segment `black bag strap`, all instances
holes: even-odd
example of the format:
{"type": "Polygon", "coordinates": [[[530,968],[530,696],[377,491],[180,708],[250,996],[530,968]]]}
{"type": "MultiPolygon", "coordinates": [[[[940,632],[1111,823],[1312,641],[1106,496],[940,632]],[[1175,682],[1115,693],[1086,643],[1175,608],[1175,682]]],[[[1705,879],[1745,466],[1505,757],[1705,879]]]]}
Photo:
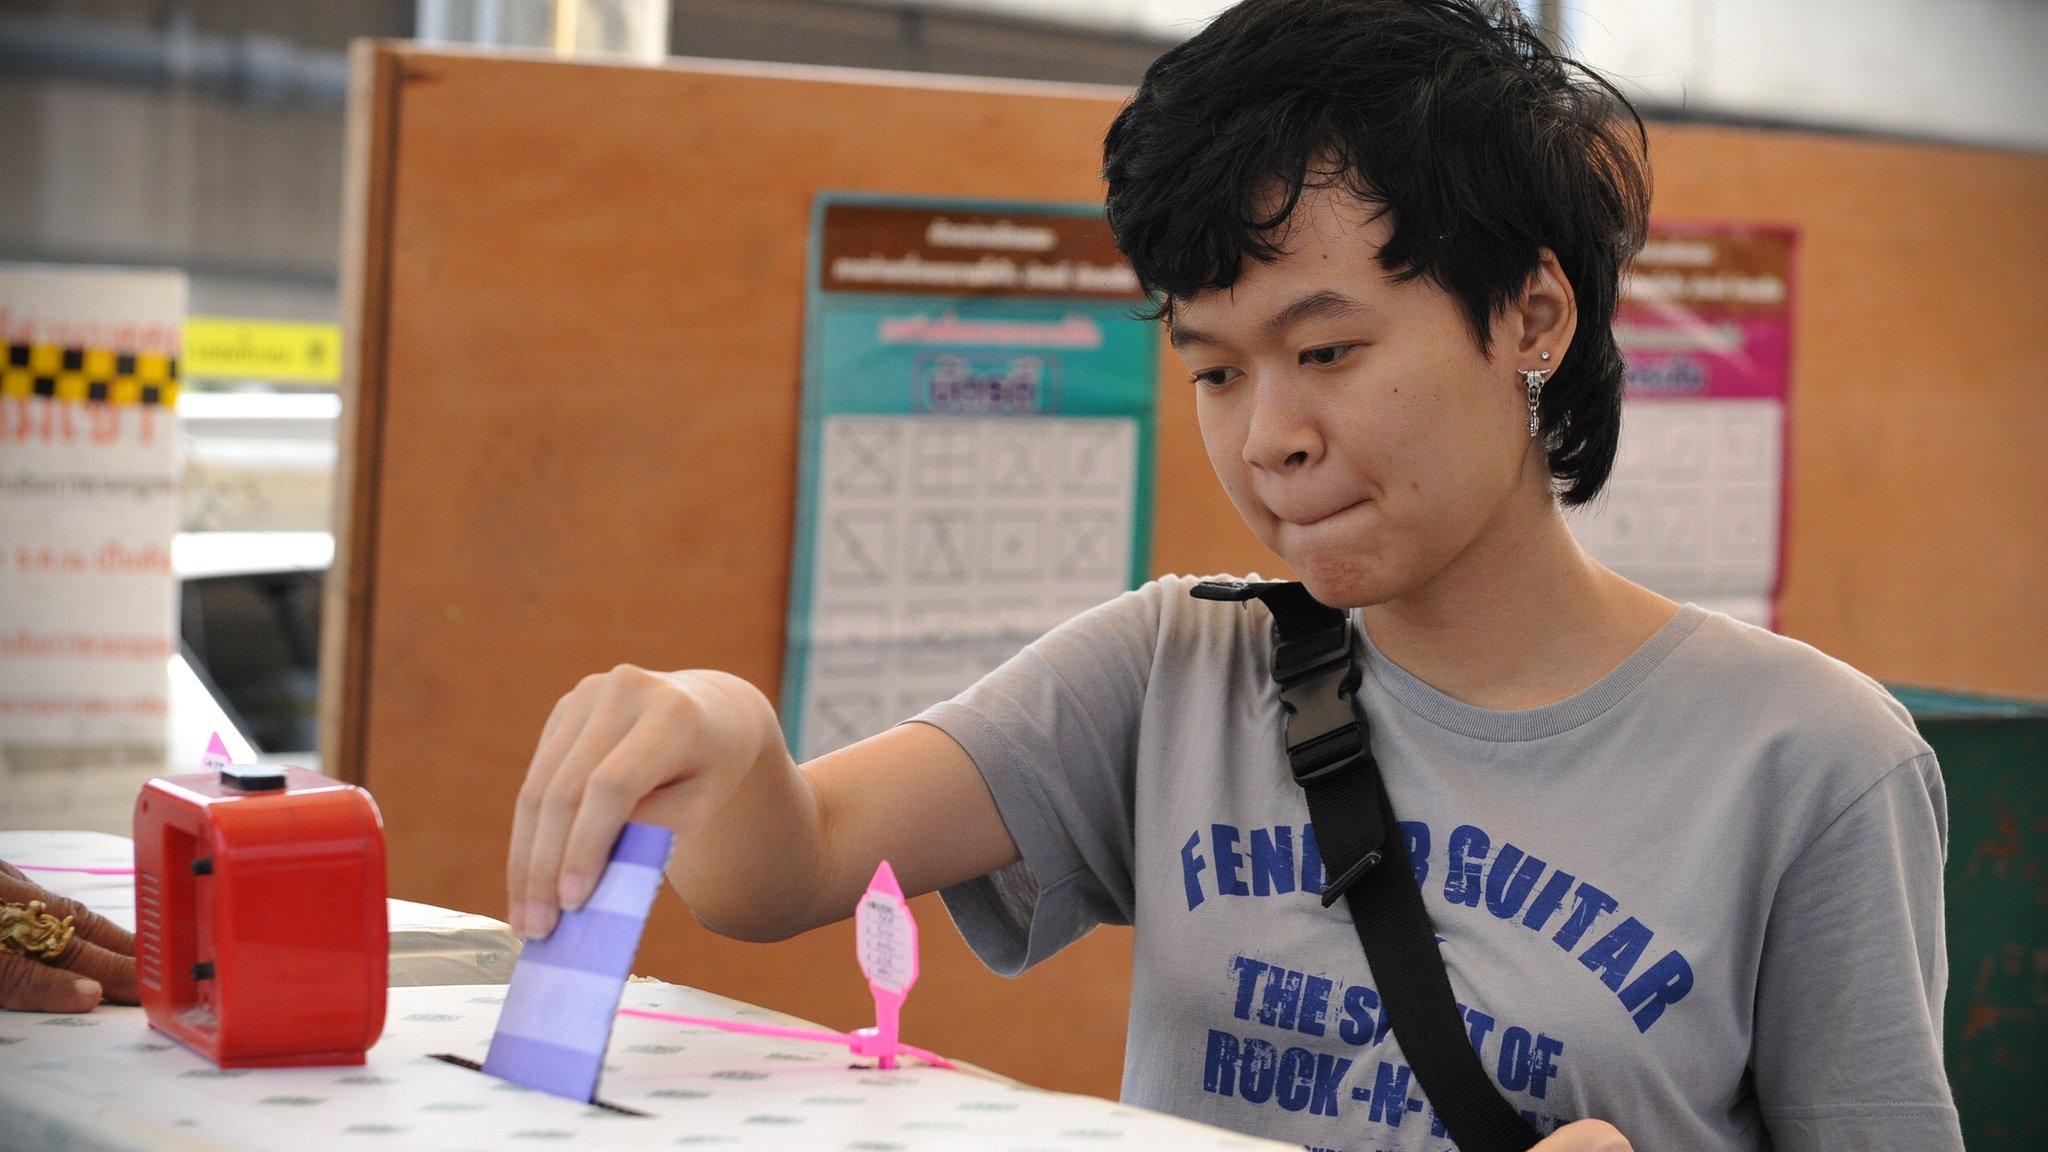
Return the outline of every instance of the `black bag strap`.
{"type": "Polygon", "coordinates": [[[1354,698],[1362,676],[1354,658],[1355,634],[1347,614],[1315,601],[1298,582],[1209,581],[1191,591],[1201,599],[1264,602],[1272,612],[1276,637],[1273,672],[1285,707],[1287,752],[1294,779],[1304,790],[1317,843],[1329,880],[1321,897],[1325,908],[1345,897],[1390,1025],[1420,1085],[1460,1152],[1526,1152],[1541,1136],[1499,1092],[1479,1061],[1458,1008],[1414,872],[1370,743],[1364,713],[1354,698]]]}

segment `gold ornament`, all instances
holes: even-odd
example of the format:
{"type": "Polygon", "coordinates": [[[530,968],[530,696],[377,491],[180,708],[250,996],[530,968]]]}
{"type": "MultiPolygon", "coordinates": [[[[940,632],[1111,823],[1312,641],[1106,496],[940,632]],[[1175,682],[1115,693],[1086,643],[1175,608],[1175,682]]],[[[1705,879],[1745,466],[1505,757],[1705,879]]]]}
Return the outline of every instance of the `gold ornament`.
{"type": "Polygon", "coordinates": [[[25,904],[17,902],[0,902],[0,950],[24,955],[44,963],[54,963],[70,946],[74,933],[73,916],[60,918],[47,911],[43,901],[33,900],[25,904]]]}

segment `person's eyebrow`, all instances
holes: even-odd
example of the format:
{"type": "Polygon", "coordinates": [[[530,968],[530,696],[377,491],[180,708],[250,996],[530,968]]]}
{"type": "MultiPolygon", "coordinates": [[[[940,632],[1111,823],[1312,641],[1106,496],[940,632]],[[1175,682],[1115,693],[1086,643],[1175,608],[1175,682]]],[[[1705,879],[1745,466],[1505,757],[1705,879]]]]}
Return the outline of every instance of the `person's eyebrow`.
{"type": "MultiPolygon", "coordinates": [[[[1280,309],[1261,326],[1263,334],[1270,338],[1281,334],[1293,326],[1312,319],[1343,318],[1371,312],[1370,306],[1364,302],[1337,292],[1325,289],[1310,293],[1280,309]]],[[[1220,344],[1221,340],[1208,333],[1176,324],[1169,333],[1169,344],[1177,349],[1196,344],[1220,344]]]]}

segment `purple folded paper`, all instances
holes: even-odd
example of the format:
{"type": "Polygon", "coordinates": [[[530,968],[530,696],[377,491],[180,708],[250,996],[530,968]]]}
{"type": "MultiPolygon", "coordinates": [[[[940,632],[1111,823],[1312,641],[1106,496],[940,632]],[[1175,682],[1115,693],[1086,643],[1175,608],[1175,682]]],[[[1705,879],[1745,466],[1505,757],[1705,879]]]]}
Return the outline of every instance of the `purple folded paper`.
{"type": "Polygon", "coordinates": [[[483,1070],[506,1080],[578,1101],[594,1102],[606,1047],[623,989],[674,839],[670,830],[628,822],[615,843],[605,872],[584,906],[563,913],[554,931],[545,939],[527,943],[518,960],[483,1070]]]}

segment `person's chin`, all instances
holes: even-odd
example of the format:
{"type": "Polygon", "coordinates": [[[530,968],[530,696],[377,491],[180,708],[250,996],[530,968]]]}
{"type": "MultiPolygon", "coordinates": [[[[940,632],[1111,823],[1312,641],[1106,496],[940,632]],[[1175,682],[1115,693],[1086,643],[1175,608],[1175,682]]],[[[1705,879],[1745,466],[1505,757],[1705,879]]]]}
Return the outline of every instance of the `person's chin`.
{"type": "Polygon", "coordinates": [[[1267,544],[1317,600],[1338,610],[1371,603],[1357,596],[1370,596],[1374,590],[1364,541],[1352,523],[1356,507],[1312,525],[1293,525],[1284,521],[1272,521],[1264,535],[1267,544]]]}
{"type": "Polygon", "coordinates": [[[1384,563],[1376,563],[1372,553],[1361,547],[1345,547],[1337,540],[1321,540],[1313,542],[1294,542],[1284,549],[1276,549],[1312,596],[1325,605],[1344,609],[1374,605],[1398,597],[1403,590],[1398,580],[1391,579],[1384,563]]]}
{"type": "Polygon", "coordinates": [[[1385,580],[1351,566],[1312,563],[1307,565],[1295,565],[1295,572],[1312,597],[1328,606],[1343,609],[1373,606],[1398,597],[1399,589],[1389,586],[1385,580]]]}

